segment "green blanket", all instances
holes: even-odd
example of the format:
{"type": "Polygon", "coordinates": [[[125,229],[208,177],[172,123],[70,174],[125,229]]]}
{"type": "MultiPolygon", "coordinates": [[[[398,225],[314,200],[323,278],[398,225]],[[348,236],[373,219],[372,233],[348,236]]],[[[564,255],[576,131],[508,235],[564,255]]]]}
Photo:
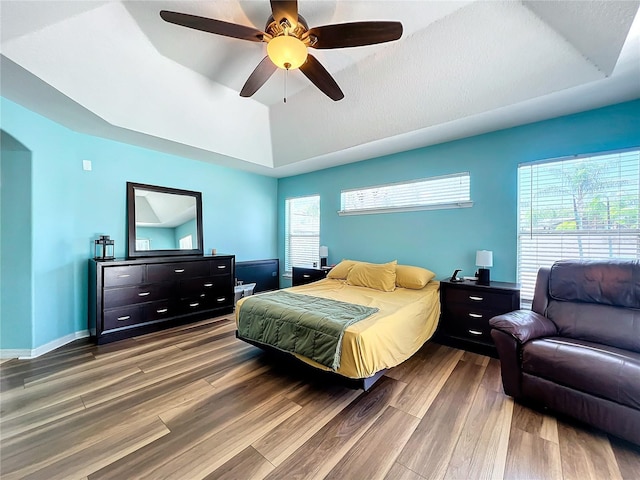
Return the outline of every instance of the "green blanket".
{"type": "Polygon", "coordinates": [[[334,300],[280,291],[247,297],[241,307],[238,319],[238,333],[240,337],[260,343],[272,346],[285,351],[300,354],[334,370],[339,369],[342,338],[347,327],[375,313],[378,309],[334,300]]]}

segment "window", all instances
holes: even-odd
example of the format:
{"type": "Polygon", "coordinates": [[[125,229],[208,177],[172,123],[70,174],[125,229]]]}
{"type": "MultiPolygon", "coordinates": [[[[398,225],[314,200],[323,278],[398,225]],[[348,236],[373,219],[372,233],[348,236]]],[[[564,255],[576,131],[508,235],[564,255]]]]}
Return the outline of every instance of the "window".
{"type": "Polygon", "coordinates": [[[412,181],[375,186],[362,189],[342,190],[341,195],[341,208],[340,215],[346,215],[420,210],[469,207],[473,205],[470,199],[470,177],[468,172],[421,179],[412,181]]]}
{"type": "Polygon", "coordinates": [[[136,238],[136,250],[145,251],[151,250],[150,249],[150,240],[148,239],[140,239],[136,238]]]}
{"type": "Polygon", "coordinates": [[[518,280],[522,285],[522,297],[526,300],[532,299],[538,269],[542,266],[550,266],[554,261],[562,259],[627,258],[640,258],[640,222],[639,218],[640,190],[640,151],[634,150],[587,157],[523,164],[518,167],[518,280]]]}
{"type": "Polygon", "coordinates": [[[193,237],[190,233],[189,235],[183,237],[179,239],[179,248],[182,250],[192,250],[193,248],[193,237]]]}
{"type": "Polygon", "coordinates": [[[300,266],[311,265],[316,261],[319,265],[320,227],[320,196],[311,196],[286,199],[285,222],[285,273],[290,274],[293,266],[300,266]]]}

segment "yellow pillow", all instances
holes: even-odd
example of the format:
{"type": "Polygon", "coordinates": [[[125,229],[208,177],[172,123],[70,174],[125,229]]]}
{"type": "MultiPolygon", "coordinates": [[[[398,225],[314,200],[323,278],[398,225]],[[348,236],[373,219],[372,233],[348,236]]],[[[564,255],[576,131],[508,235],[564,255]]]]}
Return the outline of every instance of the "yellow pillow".
{"type": "Polygon", "coordinates": [[[397,261],[396,260],[383,264],[376,264],[361,262],[356,263],[350,270],[347,277],[347,284],[357,286],[361,286],[389,292],[395,290],[396,276],[396,269],[397,261]]]}
{"type": "Polygon", "coordinates": [[[421,289],[437,275],[435,273],[421,267],[405,265],[397,265],[396,270],[396,284],[400,287],[411,289],[421,289]]]}
{"type": "Polygon", "coordinates": [[[346,279],[348,274],[351,269],[356,263],[361,263],[356,261],[345,259],[344,258],[341,262],[336,265],[328,272],[327,277],[335,279],[346,279]]]}

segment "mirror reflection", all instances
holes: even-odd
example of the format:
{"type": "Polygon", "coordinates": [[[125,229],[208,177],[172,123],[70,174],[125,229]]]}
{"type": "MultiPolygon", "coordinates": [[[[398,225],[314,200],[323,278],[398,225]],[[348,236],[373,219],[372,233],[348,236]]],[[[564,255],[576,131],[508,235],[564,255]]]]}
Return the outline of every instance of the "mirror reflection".
{"type": "Polygon", "coordinates": [[[196,197],[147,190],[135,188],[135,238],[137,251],[162,250],[193,250],[197,245],[196,197]]]}

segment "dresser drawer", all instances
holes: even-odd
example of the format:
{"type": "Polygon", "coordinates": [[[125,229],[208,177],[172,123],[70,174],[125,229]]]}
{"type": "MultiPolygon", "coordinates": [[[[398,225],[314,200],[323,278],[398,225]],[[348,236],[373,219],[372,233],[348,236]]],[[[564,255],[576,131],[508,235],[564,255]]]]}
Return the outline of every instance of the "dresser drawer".
{"type": "Polygon", "coordinates": [[[504,311],[495,309],[483,308],[477,306],[460,304],[446,304],[443,308],[444,313],[451,323],[461,323],[469,321],[482,321],[488,324],[488,321],[494,316],[498,315],[504,311]]]}
{"type": "Polygon", "coordinates": [[[160,320],[173,317],[181,314],[177,304],[175,302],[168,300],[163,300],[165,301],[154,302],[144,305],[145,312],[147,321],[151,321],[160,320]]]}
{"type": "Polygon", "coordinates": [[[452,322],[446,329],[446,333],[451,336],[474,342],[481,342],[487,344],[494,344],[490,334],[491,328],[486,319],[477,319],[470,317],[464,321],[452,322]]]}
{"type": "Polygon", "coordinates": [[[208,310],[231,306],[233,305],[233,295],[220,294],[215,292],[203,293],[197,296],[192,296],[181,299],[180,303],[182,312],[185,313],[192,313],[197,311],[208,310]]]}
{"type": "Polygon", "coordinates": [[[216,259],[209,262],[210,266],[210,274],[213,275],[227,274],[231,275],[232,269],[232,261],[229,257],[225,259],[216,259]]]}
{"type": "Polygon", "coordinates": [[[231,275],[219,275],[217,276],[196,278],[180,280],[178,283],[178,289],[180,296],[195,295],[202,293],[210,293],[216,291],[225,290],[225,291],[230,289],[232,284],[231,275]]]}
{"type": "Polygon", "coordinates": [[[122,286],[139,284],[143,282],[145,265],[133,265],[131,266],[117,266],[104,268],[103,275],[103,283],[104,287],[122,286]]]}
{"type": "Polygon", "coordinates": [[[173,284],[167,283],[161,283],[157,284],[153,284],[139,285],[131,287],[104,289],[104,309],[123,306],[131,304],[135,304],[160,300],[167,298],[171,295],[173,284]]]}
{"type": "Polygon", "coordinates": [[[500,312],[511,311],[513,303],[513,295],[510,293],[501,293],[486,291],[475,289],[466,289],[462,288],[458,289],[453,288],[446,291],[446,303],[458,303],[467,305],[471,308],[482,308],[489,309],[500,312]]]}
{"type": "Polygon", "coordinates": [[[321,269],[298,267],[292,267],[292,285],[297,286],[307,284],[321,279],[326,278],[327,271],[321,269]]]}
{"type": "Polygon", "coordinates": [[[115,309],[105,310],[104,315],[104,330],[109,330],[128,326],[144,322],[145,320],[144,310],[138,305],[130,305],[130,306],[115,309]]]}
{"type": "Polygon", "coordinates": [[[209,276],[209,269],[208,262],[200,261],[194,261],[190,262],[181,262],[161,264],[154,264],[148,265],[148,282],[150,283],[172,281],[182,278],[204,277],[209,276]]]}

